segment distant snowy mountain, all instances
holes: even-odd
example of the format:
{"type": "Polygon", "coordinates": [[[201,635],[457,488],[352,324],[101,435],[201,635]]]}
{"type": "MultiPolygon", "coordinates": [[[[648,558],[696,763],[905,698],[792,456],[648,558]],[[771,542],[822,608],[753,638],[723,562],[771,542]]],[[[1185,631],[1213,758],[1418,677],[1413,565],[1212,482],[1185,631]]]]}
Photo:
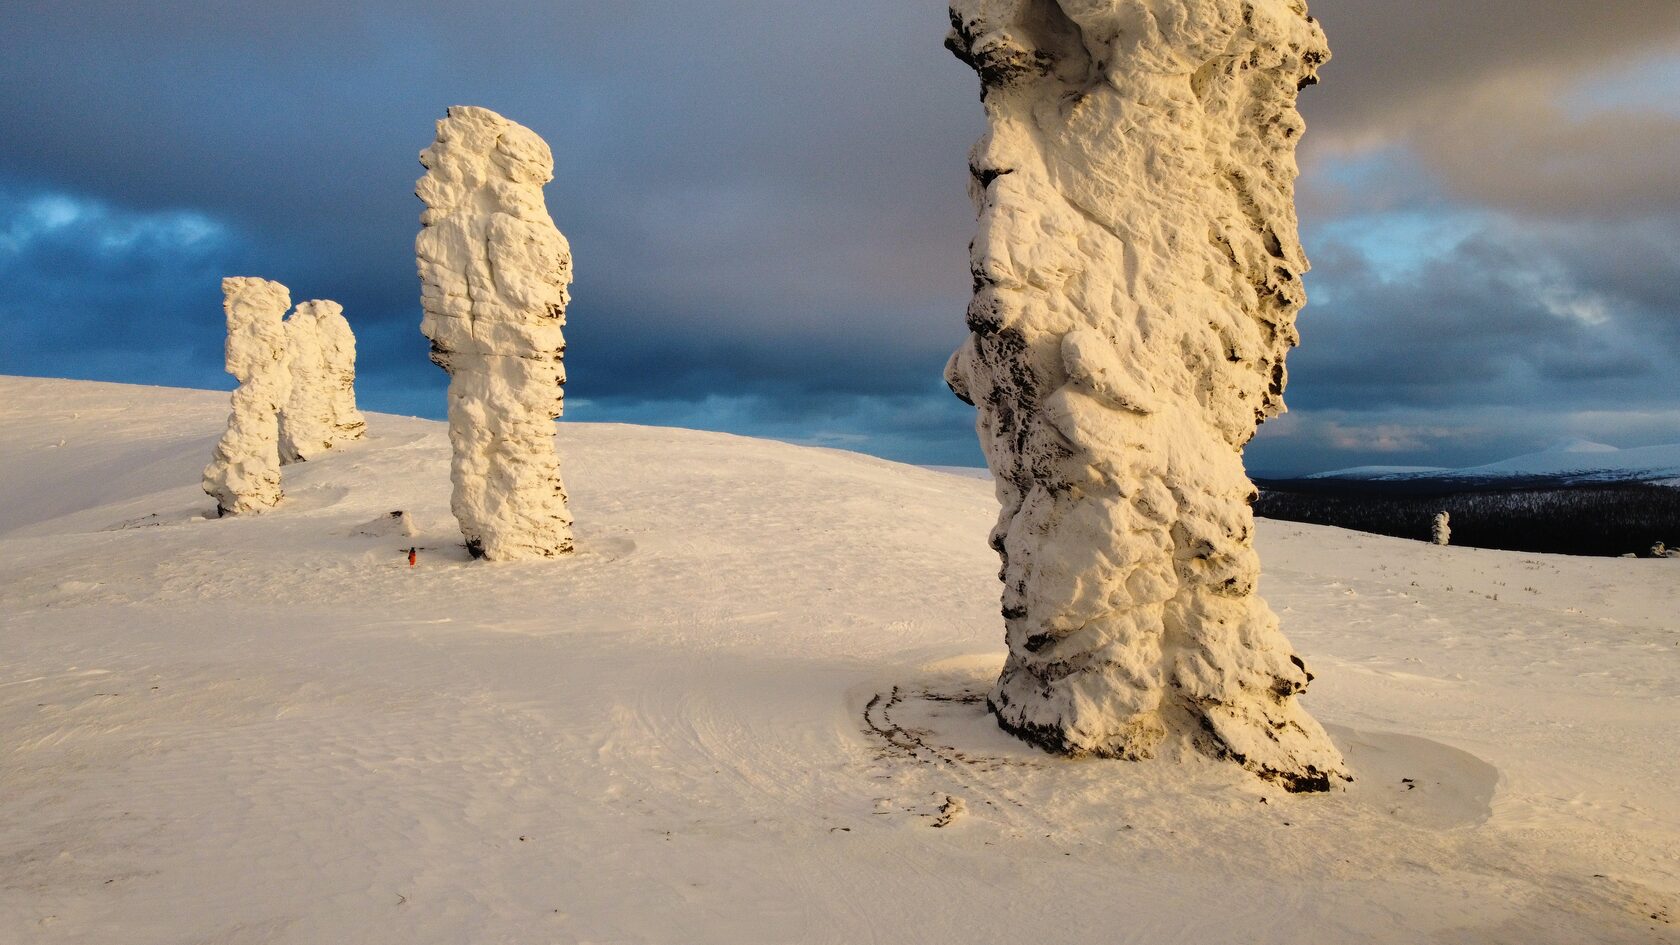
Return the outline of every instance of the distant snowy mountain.
{"type": "Polygon", "coordinates": [[[1625,449],[1577,438],[1559,442],[1543,450],[1484,465],[1461,468],[1363,466],[1315,474],[1304,478],[1379,481],[1407,481],[1425,479],[1458,479],[1475,480],[1512,478],[1554,480],[1563,483],[1618,482],[1660,482],[1680,484],[1680,443],[1625,449]]]}
{"type": "Polygon", "coordinates": [[[1450,468],[1426,466],[1369,465],[1313,474],[1303,477],[1310,479],[1334,478],[1339,479],[1382,479],[1391,477],[1425,475],[1453,472],[1450,468]]]}

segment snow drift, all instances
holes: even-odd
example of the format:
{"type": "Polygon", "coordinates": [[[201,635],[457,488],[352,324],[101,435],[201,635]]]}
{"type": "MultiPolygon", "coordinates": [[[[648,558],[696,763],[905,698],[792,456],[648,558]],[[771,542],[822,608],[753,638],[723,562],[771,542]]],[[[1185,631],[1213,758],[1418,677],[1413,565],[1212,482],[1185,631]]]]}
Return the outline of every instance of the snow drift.
{"type": "Polygon", "coordinates": [[[1172,737],[1300,790],[1324,790],[1346,770],[1323,730],[1295,702],[1312,677],[1279,632],[1277,619],[1255,592],[1259,570],[1241,450],[1261,420],[1283,410],[1284,355],[1295,343],[1304,259],[1293,206],[1294,150],[1303,126],[1294,101],[1328,55],[1323,34],[1300,3],[1289,0],[1030,0],[957,0],[947,46],[979,74],[989,129],[969,158],[980,229],[971,246],[975,292],[966,317],[971,332],[946,369],[952,391],[978,408],[977,429],[1003,508],[990,542],[1001,556],[1009,658],[989,699],[1001,726],[1051,750],[1143,759],[1172,737]]]}

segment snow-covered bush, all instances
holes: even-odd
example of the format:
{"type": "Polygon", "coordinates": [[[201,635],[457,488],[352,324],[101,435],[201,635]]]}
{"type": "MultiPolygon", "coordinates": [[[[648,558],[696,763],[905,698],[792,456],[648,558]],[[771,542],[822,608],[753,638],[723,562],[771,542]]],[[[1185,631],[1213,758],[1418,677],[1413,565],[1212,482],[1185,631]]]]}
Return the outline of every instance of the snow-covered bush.
{"type": "Polygon", "coordinates": [[[1435,515],[1432,525],[1432,539],[1434,544],[1445,546],[1450,544],[1451,538],[1450,516],[1448,512],[1442,511],[1435,515]]]}
{"type": "Polygon", "coordinates": [[[1293,202],[1294,152],[1303,125],[1294,100],[1329,54],[1321,29],[1294,0],[955,0],[947,46],[979,74],[989,129],[969,157],[979,224],[970,259],[976,288],[966,317],[971,333],[946,368],[952,391],[978,408],[977,429],[1004,508],[990,540],[1002,557],[1008,661],[988,700],[1003,727],[1050,750],[1130,758],[1148,757],[1171,737],[1298,790],[1325,789],[1345,772],[1338,750],[1295,700],[1312,678],[1280,633],[1276,616],[1254,592],[1259,571],[1241,451],[1260,421],[1283,410],[1285,352],[1294,344],[1305,269],[1293,202]]]}
{"type": "Polygon", "coordinates": [[[571,522],[554,446],[554,419],[561,415],[564,378],[562,332],[572,271],[569,246],[546,212],[542,186],[554,176],[551,150],[535,133],[484,108],[455,106],[438,122],[436,141],[419,155],[428,172],[417,182],[417,194],[426,204],[416,245],[424,314],[421,329],[432,342],[431,359],[451,374],[448,409],[452,450],[452,506],[472,554],[496,560],[555,556],[572,550],[571,522]]]}
{"type": "Polygon", "coordinates": [[[258,512],[276,505],[282,497],[279,448],[279,412],[289,399],[291,383],[283,318],[291,303],[287,288],[276,282],[253,277],[228,277],[222,283],[227,330],[225,350],[226,370],[241,382],[231,396],[232,408],[228,425],[203,476],[203,490],[217,500],[219,514],[258,512]]]}

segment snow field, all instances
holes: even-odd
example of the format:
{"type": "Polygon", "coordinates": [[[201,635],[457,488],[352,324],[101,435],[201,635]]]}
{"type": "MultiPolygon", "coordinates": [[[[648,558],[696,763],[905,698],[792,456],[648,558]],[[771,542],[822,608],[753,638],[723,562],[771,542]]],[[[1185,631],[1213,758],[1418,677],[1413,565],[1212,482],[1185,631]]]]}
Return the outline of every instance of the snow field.
{"type": "Polygon", "coordinates": [[[842,453],[683,430],[562,423],[579,551],[564,560],[471,562],[449,511],[449,448],[443,423],[369,414],[369,439],[291,468],[283,503],[263,517],[212,519],[196,474],[225,417],[226,394],[4,377],[0,398],[0,941],[35,942],[1081,942],[1672,942],[1680,878],[1680,763],[1671,749],[1680,715],[1680,583],[1673,561],[1562,558],[1431,546],[1302,525],[1261,522],[1264,591],[1317,679],[1306,700],[1358,778],[1344,793],[1293,797],[1233,767],[1187,756],[1140,763],[1057,760],[998,731],[979,701],[1004,658],[994,556],[983,540],[996,508],[989,483],[842,453]],[[357,534],[395,509],[412,515],[418,537],[357,534]]]}

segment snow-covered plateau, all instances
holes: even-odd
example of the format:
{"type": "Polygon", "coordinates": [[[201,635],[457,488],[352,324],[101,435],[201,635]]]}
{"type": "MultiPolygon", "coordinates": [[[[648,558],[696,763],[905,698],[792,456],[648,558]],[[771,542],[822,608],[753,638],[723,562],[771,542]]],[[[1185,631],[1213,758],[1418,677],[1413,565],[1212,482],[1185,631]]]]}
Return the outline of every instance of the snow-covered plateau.
{"type": "Polygon", "coordinates": [[[1356,780],[1325,795],[1290,795],[1234,766],[1182,753],[1142,762],[1053,758],[999,731],[982,704],[1005,656],[995,554],[985,543],[998,507],[990,483],[845,453],[680,429],[562,423],[577,553],[541,562],[471,561],[450,512],[450,447],[445,423],[369,413],[367,438],[285,470],[285,499],[265,515],[216,518],[198,475],[228,416],[226,393],[0,377],[0,943],[958,942],[1245,943],[1680,942],[1680,561],[1550,557],[1451,547],[1262,520],[1263,591],[1316,680],[1303,702],[1328,731],[1356,780]]]}

